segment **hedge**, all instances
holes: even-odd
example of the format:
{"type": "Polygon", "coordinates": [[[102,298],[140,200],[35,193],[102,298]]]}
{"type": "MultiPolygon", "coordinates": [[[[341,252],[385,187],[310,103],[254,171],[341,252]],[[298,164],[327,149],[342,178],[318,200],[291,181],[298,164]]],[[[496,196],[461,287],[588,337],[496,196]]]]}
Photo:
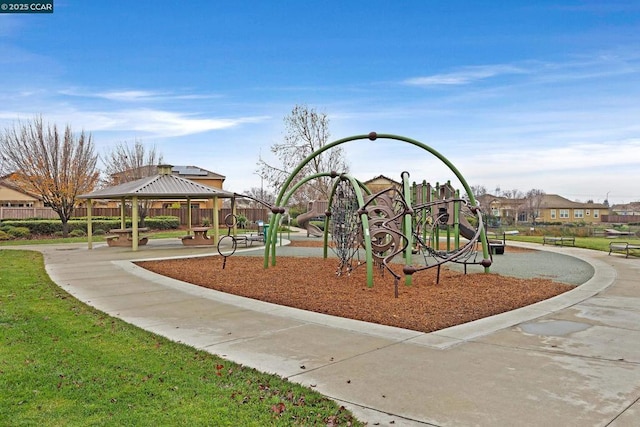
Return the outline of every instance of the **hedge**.
{"type": "MultiPolygon", "coordinates": [[[[52,235],[58,232],[62,232],[62,224],[60,220],[44,220],[6,220],[2,222],[2,228],[7,227],[26,227],[31,234],[40,235],[52,235]]],[[[145,219],[145,226],[153,230],[162,230],[175,229],[179,228],[179,218],[174,216],[159,216],[145,219]]],[[[119,218],[97,217],[92,219],[92,228],[93,232],[102,234],[112,229],[121,227],[121,222],[119,218]]],[[[87,233],[87,222],[86,218],[70,219],[68,223],[70,234],[76,230],[85,234],[87,233]]],[[[131,227],[132,223],[130,218],[126,218],[126,227],[131,227]]]]}

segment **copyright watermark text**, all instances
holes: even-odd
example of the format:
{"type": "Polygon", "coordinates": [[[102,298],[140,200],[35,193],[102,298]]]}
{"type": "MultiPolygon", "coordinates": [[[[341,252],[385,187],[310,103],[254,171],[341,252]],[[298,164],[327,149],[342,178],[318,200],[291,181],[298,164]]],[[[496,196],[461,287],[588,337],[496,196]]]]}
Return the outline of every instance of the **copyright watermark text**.
{"type": "Polygon", "coordinates": [[[30,1],[22,0],[0,0],[0,13],[53,13],[54,7],[53,0],[34,0],[30,1]]]}

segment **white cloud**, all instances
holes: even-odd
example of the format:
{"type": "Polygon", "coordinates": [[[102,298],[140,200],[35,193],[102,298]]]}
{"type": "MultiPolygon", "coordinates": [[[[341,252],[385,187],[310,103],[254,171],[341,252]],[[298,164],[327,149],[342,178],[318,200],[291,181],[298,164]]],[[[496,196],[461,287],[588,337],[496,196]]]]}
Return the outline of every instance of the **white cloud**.
{"type": "Polygon", "coordinates": [[[182,94],[169,92],[128,89],[97,92],[72,88],[58,91],[59,94],[75,97],[90,98],[97,98],[111,101],[128,102],[166,101],[169,100],[188,100],[205,99],[220,98],[222,95],[210,94],[182,94]]]}
{"type": "MultiPolygon", "coordinates": [[[[129,133],[133,135],[143,134],[150,137],[165,138],[182,136],[236,127],[248,123],[255,123],[267,120],[268,116],[253,116],[229,118],[220,118],[202,117],[192,114],[150,109],[135,109],[111,111],[81,111],[69,109],[65,110],[59,109],[55,112],[46,114],[45,120],[50,123],[64,124],[69,123],[74,130],[84,129],[89,132],[116,132],[129,133]]],[[[0,119],[11,120],[19,119],[28,120],[32,117],[13,112],[0,112],[0,119]]]]}
{"type": "Polygon", "coordinates": [[[429,76],[417,77],[407,79],[403,82],[408,85],[419,86],[458,85],[465,85],[476,81],[507,74],[520,74],[525,73],[525,69],[511,65],[506,64],[502,65],[471,66],[462,68],[460,71],[442,74],[437,74],[429,76]]]}
{"type": "Polygon", "coordinates": [[[264,121],[266,117],[210,118],[197,117],[190,114],[148,109],[138,109],[134,110],[124,110],[111,112],[81,113],[77,115],[76,120],[90,123],[85,128],[92,131],[119,131],[142,132],[152,136],[163,138],[181,136],[235,127],[243,124],[264,121]]]}

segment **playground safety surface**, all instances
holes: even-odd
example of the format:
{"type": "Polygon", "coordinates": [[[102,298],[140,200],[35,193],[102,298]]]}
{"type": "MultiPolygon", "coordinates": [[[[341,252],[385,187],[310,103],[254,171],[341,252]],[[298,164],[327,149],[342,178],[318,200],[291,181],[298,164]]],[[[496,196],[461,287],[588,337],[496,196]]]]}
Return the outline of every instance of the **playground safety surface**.
{"type": "MultiPolygon", "coordinates": [[[[376,272],[373,287],[367,287],[365,266],[361,265],[349,274],[336,275],[337,263],[336,258],[300,257],[277,257],[277,264],[265,270],[262,262],[254,257],[235,256],[228,258],[222,270],[222,259],[218,256],[141,262],[137,265],[159,274],[203,287],[285,306],[352,319],[424,332],[431,332],[526,306],[556,296],[575,287],[542,278],[518,278],[478,272],[466,274],[443,267],[437,284],[435,268],[413,275],[411,286],[407,286],[404,280],[398,281],[396,298],[396,284],[392,275],[381,269],[376,272]]],[[[402,265],[394,264],[394,271],[401,273],[402,265]]]]}

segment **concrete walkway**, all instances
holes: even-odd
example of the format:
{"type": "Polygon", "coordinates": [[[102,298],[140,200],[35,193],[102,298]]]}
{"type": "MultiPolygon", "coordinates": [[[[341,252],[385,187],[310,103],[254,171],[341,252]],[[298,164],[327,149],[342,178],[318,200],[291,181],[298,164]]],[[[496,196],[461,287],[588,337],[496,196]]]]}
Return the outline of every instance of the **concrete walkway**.
{"type": "Polygon", "coordinates": [[[184,248],[172,241],[152,240],[146,248],[135,253],[125,248],[110,248],[99,244],[91,251],[78,244],[15,247],[43,252],[47,270],[53,280],[76,298],[109,314],[153,332],[246,365],[307,385],[345,405],[369,425],[415,426],[638,426],[640,417],[640,260],[575,248],[522,244],[533,248],[577,257],[593,265],[595,276],[571,292],[525,308],[428,334],[317,314],[224,294],[155,275],[133,265],[131,260],[214,254],[214,248],[184,248]]]}

